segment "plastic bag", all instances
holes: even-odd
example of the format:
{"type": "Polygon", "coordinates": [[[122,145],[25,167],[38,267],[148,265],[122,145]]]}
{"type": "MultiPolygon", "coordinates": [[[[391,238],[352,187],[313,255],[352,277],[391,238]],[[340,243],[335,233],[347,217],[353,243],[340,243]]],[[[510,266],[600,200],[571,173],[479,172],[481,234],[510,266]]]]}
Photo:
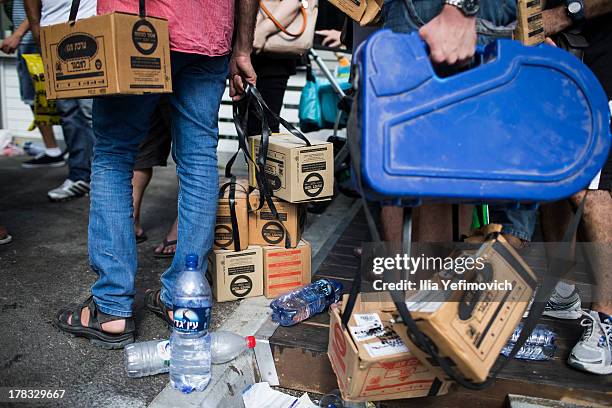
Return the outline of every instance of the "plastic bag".
{"type": "Polygon", "coordinates": [[[60,117],[56,109],[56,101],[48,100],[46,96],[45,85],[44,65],[40,54],[22,54],[31,77],[35,92],[34,109],[34,119],[28,130],[33,130],[39,125],[60,125],[60,117]]]}

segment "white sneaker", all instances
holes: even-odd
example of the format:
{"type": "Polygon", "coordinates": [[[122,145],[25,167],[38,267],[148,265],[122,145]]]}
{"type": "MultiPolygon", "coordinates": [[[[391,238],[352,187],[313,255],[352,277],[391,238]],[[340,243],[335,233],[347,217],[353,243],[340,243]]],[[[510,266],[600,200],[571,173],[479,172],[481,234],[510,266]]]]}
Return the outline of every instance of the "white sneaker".
{"type": "MultiPolygon", "coordinates": [[[[565,298],[558,294],[556,290],[554,290],[546,305],[542,316],[546,316],[560,319],[573,320],[580,318],[583,314],[581,306],[581,300],[576,289],[569,297],[565,298]]],[[[531,308],[533,303],[533,298],[532,298],[524,314],[524,318],[528,317],[531,308]]]]}
{"type": "Polygon", "coordinates": [[[603,375],[612,374],[612,317],[608,317],[605,321],[601,321],[599,313],[595,311],[590,311],[590,313],[583,312],[584,319],[580,323],[586,328],[581,338],[572,350],[568,359],[568,364],[574,367],[591,373],[603,375]]]}
{"type": "Polygon", "coordinates": [[[88,194],[90,190],[90,184],[82,180],[79,180],[75,182],[67,178],[62,185],[48,192],[48,196],[51,201],[65,201],[74,198],[80,197],[88,194]]]}

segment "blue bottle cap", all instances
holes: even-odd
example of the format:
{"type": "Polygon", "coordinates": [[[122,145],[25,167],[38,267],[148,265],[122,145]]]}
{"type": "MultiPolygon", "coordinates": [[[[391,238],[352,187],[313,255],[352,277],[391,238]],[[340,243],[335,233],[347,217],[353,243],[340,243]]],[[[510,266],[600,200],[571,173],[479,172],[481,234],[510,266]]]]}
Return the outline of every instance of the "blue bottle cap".
{"type": "Polygon", "coordinates": [[[194,269],[198,267],[198,256],[195,254],[188,254],[186,257],[186,259],[185,264],[187,268],[192,268],[194,269]]]}

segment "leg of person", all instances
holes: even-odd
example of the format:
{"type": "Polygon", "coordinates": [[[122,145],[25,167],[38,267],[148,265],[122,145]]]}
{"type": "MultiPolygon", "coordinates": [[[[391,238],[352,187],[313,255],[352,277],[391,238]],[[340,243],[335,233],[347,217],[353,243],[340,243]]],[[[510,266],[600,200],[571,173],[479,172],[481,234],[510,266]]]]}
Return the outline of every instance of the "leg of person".
{"type": "Polygon", "coordinates": [[[91,161],[94,138],[92,127],[92,99],[71,99],[69,100],[57,100],[56,104],[62,120],[62,128],[69,155],[68,163],[69,167],[69,173],[68,177],[61,186],[48,192],[49,199],[53,201],[63,201],[88,194],[90,189],[89,180],[90,182],[91,161]]]}
{"type": "Polygon", "coordinates": [[[157,297],[169,308],[172,304],[172,294],[178,273],[183,269],[187,254],[197,254],[204,273],[207,267],[206,258],[212,247],[217,204],[218,188],[217,149],[218,137],[218,113],[228,70],[228,57],[210,57],[186,54],[178,54],[176,69],[174,65],[174,92],[171,97],[172,107],[172,132],[173,140],[172,153],[177,166],[179,181],[178,216],[178,242],[175,255],[171,265],[161,278],[162,288],[157,297]]]}
{"type": "Polygon", "coordinates": [[[530,242],[534,232],[537,214],[537,210],[533,209],[528,209],[521,207],[517,209],[513,208],[509,208],[502,206],[490,205],[490,219],[492,223],[502,224],[502,233],[505,239],[516,248],[524,246],[526,242],[530,242]]]}
{"type": "Polygon", "coordinates": [[[145,191],[151,180],[153,171],[151,167],[147,168],[135,169],[132,180],[133,194],[134,220],[134,231],[137,243],[141,243],[147,240],[147,237],[142,227],[140,218],[141,214],[141,206],[145,191]]]}
{"type": "Polygon", "coordinates": [[[137,255],[133,224],[132,188],[131,184],[132,172],[139,142],[148,130],[150,116],[157,102],[158,95],[119,97],[97,99],[94,104],[94,128],[96,140],[92,173],[92,185],[88,235],[88,246],[91,268],[99,277],[91,288],[92,296],[83,303],[66,307],[57,314],[55,324],[62,330],[78,336],[89,338],[94,344],[109,348],[120,348],[134,340],[134,322],[131,316],[135,291],[134,282],[137,266],[137,255]]]}
{"type": "MultiPolygon", "coordinates": [[[[591,243],[589,248],[586,252],[589,257],[595,276],[594,297],[590,313],[584,313],[585,318],[581,324],[586,327],[582,337],[571,351],[568,362],[571,366],[596,374],[612,374],[612,298],[611,294],[612,282],[612,245],[612,192],[604,190],[595,190],[589,192],[585,205],[583,217],[583,228],[582,232],[587,241],[591,243]]],[[[572,198],[574,205],[578,205],[585,193],[580,193],[572,198]]]]}

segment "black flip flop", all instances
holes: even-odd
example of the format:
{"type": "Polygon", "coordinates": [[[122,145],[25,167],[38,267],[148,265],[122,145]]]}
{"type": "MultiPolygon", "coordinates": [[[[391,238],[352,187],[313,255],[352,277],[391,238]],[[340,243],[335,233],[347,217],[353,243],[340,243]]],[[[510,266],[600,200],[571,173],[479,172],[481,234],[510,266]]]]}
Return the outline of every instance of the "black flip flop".
{"type": "Polygon", "coordinates": [[[142,243],[146,241],[147,241],[148,238],[146,234],[143,231],[143,233],[139,235],[135,235],[137,245],[138,244],[142,243]]]}
{"type": "Polygon", "coordinates": [[[144,300],[145,308],[147,309],[162,319],[167,325],[170,331],[174,326],[173,320],[169,317],[168,312],[172,310],[163,303],[160,298],[161,289],[156,290],[147,290],[145,294],[144,300]]]}
{"type": "Polygon", "coordinates": [[[107,349],[120,349],[129,344],[134,342],[135,336],[135,326],[133,318],[126,318],[126,327],[124,332],[119,334],[107,333],[102,330],[101,325],[104,323],[124,318],[107,314],[102,312],[98,309],[93,297],[89,297],[87,300],[80,304],[73,303],[64,308],[57,313],[54,322],[54,326],[74,337],[83,337],[89,340],[93,345],[107,349]],[[90,312],[89,326],[83,326],[80,321],[82,308],[88,307],[90,312]],[[72,319],[71,324],[67,323],[71,315],[72,319]]]}
{"type": "Polygon", "coordinates": [[[169,241],[165,239],[164,239],[162,244],[162,248],[161,252],[158,253],[154,251],[154,257],[157,258],[163,259],[164,258],[173,258],[175,254],[175,252],[169,253],[164,253],[163,251],[168,247],[172,245],[176,245],[177,244],[177,240],[173,240],[169,241]]]}

